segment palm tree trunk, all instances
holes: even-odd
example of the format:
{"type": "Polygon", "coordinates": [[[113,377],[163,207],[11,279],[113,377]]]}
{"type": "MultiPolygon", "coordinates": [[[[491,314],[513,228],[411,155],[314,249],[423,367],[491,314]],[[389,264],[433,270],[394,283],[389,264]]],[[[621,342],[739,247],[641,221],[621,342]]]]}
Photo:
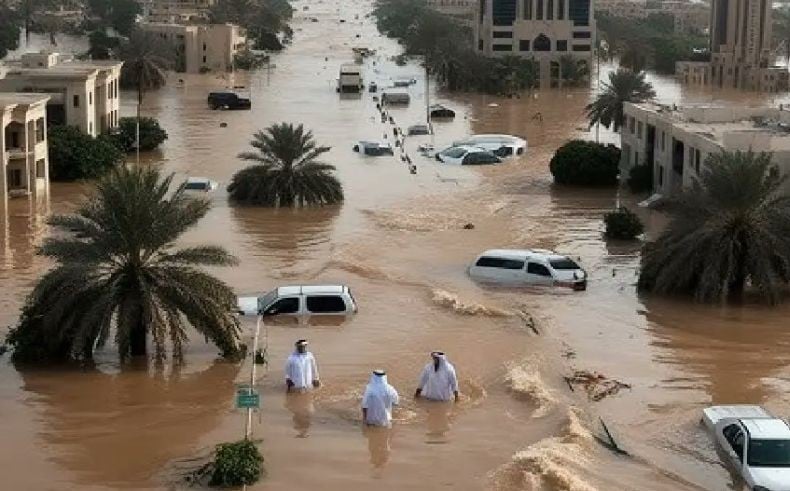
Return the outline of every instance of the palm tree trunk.
{"type": "Polygon", "coordinates": [[[140,128],[141,110],[141,106],[143,98],[143,94],[142,85],[138,82],[138,102],[136,112],[136,124],[135,139],[136,159],[136,163],[139,167],[140,161],[140,128]]]}
{"type": "Polygon", "coordinates": [[[130,353],[132,357],[145,356],[147,353],[147,333],[144,325],[141,321],[137,327],[130,332],[130,353]]]}

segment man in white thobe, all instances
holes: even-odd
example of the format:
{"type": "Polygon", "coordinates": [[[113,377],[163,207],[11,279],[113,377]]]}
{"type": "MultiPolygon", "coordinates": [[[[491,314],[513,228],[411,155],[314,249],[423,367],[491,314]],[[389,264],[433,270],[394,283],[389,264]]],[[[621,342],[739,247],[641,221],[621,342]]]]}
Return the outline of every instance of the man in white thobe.
{"type": "Polygon", "coordinates": [[[302,338],[295,343],[296,348],[295,352],[290,355],[285,366],[285,372],[287,392],[296,391],[307,391],[314,387],[319,387],[320,383],[316,360],[313,354],[307,350],[308,342],[302,338]]]}
{"type": "Polygon", "coordinates": [[[425,366],[415,393],[415,398],[422,397],[429,400],[442,401],[449,401],[454,398],[457,403],[459,399],[459,390],[456,372],[453,366],[447,359],[444,353],[439,351],[431,352],[432,362],[425,366]]]}
{"type": "Polygon", "coordinates": [[[388,384],[386,373],[382,370],[375,370],[372,375],[364,393],[362,404],[362,414],[364,424],[371,426],[390,427],[392,419],[392,410],[399,402],[399,396],[396,390],[392,386],[388,384]]]}

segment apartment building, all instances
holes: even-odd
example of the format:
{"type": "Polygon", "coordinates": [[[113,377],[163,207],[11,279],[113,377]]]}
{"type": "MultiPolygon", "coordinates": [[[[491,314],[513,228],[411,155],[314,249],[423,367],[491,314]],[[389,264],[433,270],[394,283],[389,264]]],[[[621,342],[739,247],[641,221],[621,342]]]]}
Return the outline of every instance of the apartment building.
{"type": "Polygon", "coordinates": [[[723,151],[749,151],[773,153],[773,160],[783,174],[790,174],[790,108],[778,107],[748,107],[733,105],[710,105],[704,104],[681,107],[646,103],[640,104],[626,103],[624,108],[625,122],[621,131],[622,149],[620,168],[622,178],[627,179],[631,168],[637,165],[650,165],[653,170],[654,192],[667,196],[689,187],[704,170],[706,158],[711,154],[723,151]]]}
{"type": "Polygon", "coordinates": [[[209,10],[216,2],[216,0],[140,0],[143,17],[146,22],[159,23],[174,23],[207,22],[209,18],[209,10]]]}
{"type": "Polygon", "coordinates": [[[153,33],[174,44],[180,59],[180,70],[189,73],[198,73],[208,71],[226,72],[232,70],[235,55],[246,48],[246,37],[243,29],[238,26],[230,24],[186,25],[167,23],[144,23],[139,26],[142,30],[153,33]]]}
{"type": "Polygon", "coordinates": [[[563,56],[571,56],[581,65],[591,68],[596,36],[596,30],[592,0],[478,0],[474,25],[475,44],[479,52],[487,56],[500,57],[514,55],[535,60],[539,63],[541,87],[557,86],[561,77],[559,60],[563,56]]]}
{"type": "Polygon", "coordinates": [[[22,55],[20,60],[9,62],[4,73],[0,79],[0,91],[7,92],[40,93],[49,96],[47,104],[47,119],[50,124],[62,124],[76,126],[86,133],[94,137],[117,127],[119,119],[120,99],[119,81],[122,62],[107,60],[87,61],[75,60],[69,55],[43,51],[38,53],[27,53],[22,55]]]}
{"type": "Polygon", "coordinates": [[[48,158],[46,106],[49,96],[40,94],[20,93],[0,93],[0,207],[5,206],[9,197],[33,195],[34,197],[47,191],[49,183],[49,162],[48,158]]]}

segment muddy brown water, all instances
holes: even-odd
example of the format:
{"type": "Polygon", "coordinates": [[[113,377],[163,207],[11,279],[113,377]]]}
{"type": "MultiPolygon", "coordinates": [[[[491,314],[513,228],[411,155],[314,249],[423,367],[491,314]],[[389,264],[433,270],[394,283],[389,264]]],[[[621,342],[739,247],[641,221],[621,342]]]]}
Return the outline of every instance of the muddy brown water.
{"type": "MultiPolygon", "coordinates": [[[[741,489],[723,466],[698,422],[701,408],[711,403],[758,402],[787,417],[789,307],[709,307],[637,296],[638,246],[602,241],[602,214],[617,203],[617,191],[565,189],[552,186],[547,164],[553,149],[572,136],[594,137],[584,126],[583,107],[592,95],[589,89],[545,92],[520,99],[432,94],[458,111],[455,121],[437,124],[435,136],[409,138],[406,145],[419,170],[415,176],[396,157],[364,158],[350,151],[356,139],[379,139],[392,128],[379,122],[372,97],[339,98],[333,86],[339,64],[351,60],[351,46],[365,45],[379,50],[379,56],[365,63],[366,78],[385,86],[399,76],[417,77],[411,107],[391,111],[401,127],[422,121],[424,89],[418,64],[397,67],[386,58],[398,50],[364,17],[370,4],[325,1],[298,7],[294,45],[274,59],[275,69],[230,77],[177,75],[166,88],[147,97],[143,112],[159,118],[171,136],[160,151],[143,158],[182,178],[187,175],[207,176],[224,184],[243,164],[234,155],[246,149],[252,132],[280,120],[306,123],[320,142],[333,146],[326,159],[337,166],[348,200],[340,207],[298,211],[229,207],[224,190],[214,194],[212,211],[182,243],[220,243],[241,259],[240,267],[215,271],[240,293],[266,291],[280,284],[338,282],[351,285],[360,304],[360,313],[341,325],[272,326],[266,333],[272,365],[262,376],[263,410],[255,417],[254,434],[261,438],[268,476],[252,489],[387,489],[616,490],[741,489]],[[509,290],[476,285],[464,271],[477,252],[497,247],[549,247],[579,257],[592,276],[587,292],[533,289],[509,290]],[[529,137],[529,155],[492,169],[447,168],[417,154],[417,144],[433,142],[438,148],[472,132],[512,133],[529,137]],[[371,369],[384,366],[404,399],[392,431],[363,431],[359,423],[359,399],[371,369]],[[459,405],[420,404],[410,399],[419,371],[433,349],[444,349],[459,371],[464,397],[459,405]],[[308,337],[319,362],[324,387],[313,395],[285,399],[280,370],[295,338],[308,337]],[[595,404],[567,387],[561,377],[575,368],[599,371],[633,387],[595,404]],[[230,84],[251,87],[254,109],[244,112],[208,111],[206,93],[230,84]],[[594,441],[602,416],[630,457],[617,456],[594,441]],[[527,328],[520,311],[532,316],[541,336],[527,328]]],[[[194,338],[183,367],[120,366],[111,350],[99,354],[95,370],[15,370],[5,354],[0,372],[1,462],[4,489],[179,489],[178,477],[195,466],[214,444],[242,437],[243,415],[233,408],[234,384],[245,381],[249,367],[218,362],[215,350],[194,338]]],[[[89,187],[81,184],[53,184],[50,199],[36,205],[15,198],[0,217],[0,326],[14,324],[24,296],[49,264],[34,252],[47,233],[46,214],[73,211],[89,187]]],[[[743,95],[686,91],[667,79],[652,77],[662,101],[728,99],[736,103],[760,102],[743,95]]],[[[642,211],[651,235],[659,231],[666,218],[642,211]]],[[[134,113],[132,97],[125,98],[124,114],[134,113]]],[[[601,131],[602,141],[615,141],[616,135],[601,131]]],[[[245,337],[254,325],[245,321],[245,337]]]]}

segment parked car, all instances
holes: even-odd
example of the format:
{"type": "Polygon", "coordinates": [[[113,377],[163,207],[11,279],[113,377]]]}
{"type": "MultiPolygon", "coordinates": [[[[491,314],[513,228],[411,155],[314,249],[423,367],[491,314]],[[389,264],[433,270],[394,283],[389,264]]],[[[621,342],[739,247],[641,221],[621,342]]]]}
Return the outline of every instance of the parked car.
{"type": "Polygon", "coordinates": [[[497,164],[503,161],[491,152],[483,148],[472,146],[461,145],[463,146],[454,146],[441,151],[436,154],[436,159],[443,163],[458,165],[478,165],[497,164]]]}
{"type": "Polygon", "coordinates": [[[266,317],[276,317],[301,318],[315,315],[328,316],[348,316],[357,312],[357,305],[349,287],[344,285],[315,285],[313,286],[287,286],[279,287],[261,296],[239,297],[237,301],[239,313],[245,315],[262,315],[266,317]]]}
{"type": "Polygon", "coordinates": [[[744,480],[749,489],[756,491],[790,491],[790,428],[784,420],[777,418],[760,406],[750,405],[732,405],[728,406],[714,406],[704,409],[702,419],[705,426],[712,435],[719,450],[726,455],[728,462],[744,480]]]}
{"type": "Polygon", "coordinates": [[[232,110],[239,109],[251,109],[251,99],[243,97],[234,92],[210,92],[207,99],[209,108],[213,110],[220,109],[228,109],[232,110]]]}
{"type": "Polygon", "coordinates": [[[383,104],[396,105],[408,105],[410,102],[410,97],[407,92],[395,91],[387,91],[382,94],[381,99],[383,104]]]}
{"type": "Polygon", "coordinates": [[[451,119],[455,117],[455,112],[445,106],[439,104],[435,104],[430,106],[429,110],[431,119],[451,119]]]}
{"type": "Polygon", "coordinates": [[[527,150],[527,141],[522,138],[510,135],[496,134],[481,134],[477,135],[473,135],[461,141],[454,143],[454,145],[469,145],[483,148],[492,152],[496,155],[503,158],[523,155],[527,150]]]}
{"type": "Polygon", "coordinates": [[[185,191],[191,193],[193,192],[198,193],[206,193],[214,191],[218,188],[218,183],[207,178],[203,177],[189,177],[179,186],[185,191]]]}
{"type": "Polygon", "coordinates": [[[410,86],[416,84],[416,79],[412,78],[400,78],[395,80],[394,79],[393,86],[396,87],[401,88],[410,86]]]}
{"type": "Polygon", "coordinates": [[[469,276],[480,281],[516,285],[563,286],[579,291],[587,289],[587,274],[575,261],[568,257],[549,250],[535,249],[516,250],[512,249],[489,250],[478,256],[468,270],[469,276]]]}
{"type": "Polygon", "coordinates": [[[369,156],[394,155],[394,151],[391,145],[387,143],[382,143],[365,141],[361,141],[353,147],[353,151],[369,156]]]}

